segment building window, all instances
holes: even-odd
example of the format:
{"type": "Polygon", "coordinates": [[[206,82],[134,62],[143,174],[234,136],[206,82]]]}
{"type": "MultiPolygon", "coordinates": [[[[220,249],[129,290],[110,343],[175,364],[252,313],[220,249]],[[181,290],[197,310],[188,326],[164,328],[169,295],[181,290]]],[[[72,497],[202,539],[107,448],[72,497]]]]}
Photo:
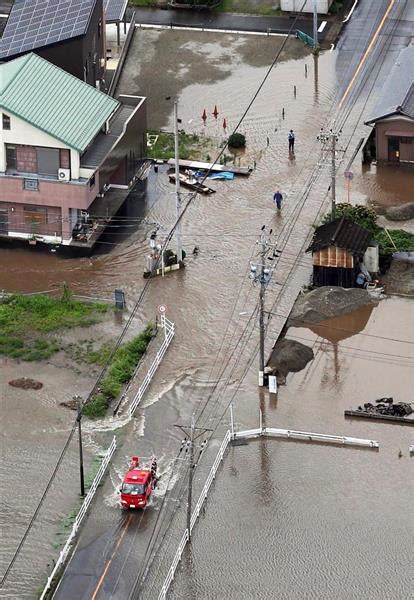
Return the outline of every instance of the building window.
{"type": "Polygon", "coordinates": [[[95,174],[90,178],[89,182],[89,186],[92,187],[95,185],[95,174]]]}
{"type": "Polygon", "coordinates": [[[23,189],[25,190],[34,191],[38,191],[39,187],[39,183],[37,179],[24,179],[23,184],[23,189]]]}
{"type": "Polygon", "coordinates": [[[401,137],[400,140],[401,143],[406,144],[410,144],[414,142],[414,138],[412,137],[401,137]]]}
{"type": "Polygon", "coordinates": [[[14,146],[6,144],[6,170],[12,170],[16,171],[17,169],[17,161],[16,146],[14,146]]]}
{"type": "Polygon", "coordinates": [[[60,154],[58,149],[50,148],[36,147],[37,159],[37,172],[41,175],[52,176],[57,177],[60,164],[60,154]]]}
{"type": "Polygon", "coordinates": [[[3,113],[2,116],[2,126],[3,130],[10,130],[11,128],[11,117],[3,113]]]}
{"type": "Polygon", "coordinates": [[[29,207],[24,207],[23,212],[24,222],[35,226],[38,225],[47,224],[48,222],[47,207],[35,207],[31,206],[29,207]]]}

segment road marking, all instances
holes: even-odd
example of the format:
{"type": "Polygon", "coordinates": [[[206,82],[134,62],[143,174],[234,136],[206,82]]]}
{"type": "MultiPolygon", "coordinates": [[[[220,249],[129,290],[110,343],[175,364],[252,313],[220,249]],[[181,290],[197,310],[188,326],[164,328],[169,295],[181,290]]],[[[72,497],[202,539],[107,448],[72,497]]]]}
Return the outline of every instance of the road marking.
{"type": "Polygon", "coordinates": [[[367,57],[371,50],[386,20],[396,1],[397,0],[390,0],[388,7],[380,23],[371,40],[371,41],[362,57],[358,66],[352,78],[341,99],[338,106],[339,111],[341,107],[355,81],[356,78],[365,62],[367,57]]]}
{"type": "Polygon", "coordinates": [[[96,587],[92,596],[91,600],[95,600],[100,589],[106,576],[108,570],[118,549],[123,538],[127,530],[131,520],[133,514],[130,514],[128,518],[127,522],[120,536],[113,552],[110,559],[109,559],[101,576],[96,587]]]}

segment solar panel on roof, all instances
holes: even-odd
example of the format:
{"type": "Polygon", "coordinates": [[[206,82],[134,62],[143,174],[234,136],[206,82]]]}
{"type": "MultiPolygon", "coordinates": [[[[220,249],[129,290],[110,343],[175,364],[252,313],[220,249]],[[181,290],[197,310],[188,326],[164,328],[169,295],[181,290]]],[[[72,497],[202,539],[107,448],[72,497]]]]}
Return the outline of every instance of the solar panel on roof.
{"type": "Polygon", "coordinates": [[[95,6],[96,0],[35,0],[18,0],[12,8],[3,35],[0,41],[0,58],[4,58],[84,34],[87,28],[91,14],[95,6]]]}
{"type": "Polygon", "coordinates": [[[120,21],[123,19],[127,6],[128,0],[104,0],[104,9],[106,17],[106,22],[115,22],[120,21]]]}

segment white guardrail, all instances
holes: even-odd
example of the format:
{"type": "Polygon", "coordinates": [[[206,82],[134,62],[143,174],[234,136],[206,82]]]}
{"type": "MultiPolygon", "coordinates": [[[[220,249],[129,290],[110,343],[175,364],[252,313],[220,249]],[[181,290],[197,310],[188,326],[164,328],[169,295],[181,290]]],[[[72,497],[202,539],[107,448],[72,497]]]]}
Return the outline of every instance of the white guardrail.
{"type": "Polygon", "coordinates": [[[234,433],[234,439],[252,438],[264,436],[292,439],[317,442],[355,446],[360,446],[378,449],[380,444],[375,440],[371,440],[351,437],[317,433],[313,432],[300,431],[263,427],[254,429],[237,432],[234,433]]]}
{"type": "Polygon", "coordinates": [[[141,401],[143,396],[151,381],[160,363],[168,348],[175,333],[175,324],[166,318],[165,314],[161,314],[161,326],[164,330],[164,340],[140,387],[139,388],[137,393],[131,402],[129,408],[129,415],[131,419],[141,401]]]}
{"type": "Polygon", "coordinates": [[[40,600],[44,599],[50,588],[53,580],[55,576],[63,565],[68,555],[73,541],[92,500],[103,476],[116,449],[116,437],[114,436],[110,445],[105,454],[100,467],[76,517],[70,534],[61,552],[58,560],[51,574],[48,579],[45,587],[40,597],[40,600]]]}
{"type": "MultiPolygon", "coordinates": [[[[214,480],[219,467],[224,456],[224,454],[231,439],[231,435],[230,431],[227,431],[205,484],[199,498],[192,515],[190,523],[190,532],[191,532],[196,522],[209,491],[211,485],[214,480]]],[[[179,545],[158,598],[158,600],[165,600],[169,588],[174,578],[175,573],[188,540],[188,529],[185,529],[179,545]]]]}

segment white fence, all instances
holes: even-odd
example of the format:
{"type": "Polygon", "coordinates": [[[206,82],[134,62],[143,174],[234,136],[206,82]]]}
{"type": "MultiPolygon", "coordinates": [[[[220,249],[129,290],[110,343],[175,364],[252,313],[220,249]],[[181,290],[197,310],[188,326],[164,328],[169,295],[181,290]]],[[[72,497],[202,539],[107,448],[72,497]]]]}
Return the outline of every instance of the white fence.
{"type": "Polygon", "coordinates": [[[263,427],[254,429],[242,431],[234,433],[234,439],[242,439],[260,437],[271,437],[293,439],[316,442],[320,442],[324,443],[367,447],[375,449],[379,448],[379,444],[377,441],[346,436],[341,436],[301,431],[263,427]]]}
{"type": "Polygon", "coordinates": [[[168,320],[164,313],[161,316],[161,326],[164,330],[164,340],[140,387],[139,388],[137,393],[131,402],[129,408],[129,415],[131,419],[141,401],[143,396],[151,381],[160,363],[168,348],[175,333],[175,327],[174,323],[168,320]]]}
{"type": "MultiPolygon", "coordinates": [[[[210,487],[215,477],[226,450],[231,438],[231,432],[227,431],[215,460],[192,515],[190,523],[190,532],[191,532],[196,522],[207,496],[210,487]]],[[[169,588],[174,578],[175,572],[180,561],[183,552],[189,538],[189,534],[188,529],[185,529],[179,545],[158,598],[158,600],[165,600],[169,588]]]]}
{"type": "Polygon", "coordinates": [[[73,541],[98,487],[108,465],[116,448],[116,438],[114,435],[111,444],[106,452],[100,467],[76,517],[70,534],[61,552],[58,560],[51,574],[48,579],[45,587],[39,599],[43,600],[50,588],[53,579],[66,560],[70,550],[73,541]]]}

